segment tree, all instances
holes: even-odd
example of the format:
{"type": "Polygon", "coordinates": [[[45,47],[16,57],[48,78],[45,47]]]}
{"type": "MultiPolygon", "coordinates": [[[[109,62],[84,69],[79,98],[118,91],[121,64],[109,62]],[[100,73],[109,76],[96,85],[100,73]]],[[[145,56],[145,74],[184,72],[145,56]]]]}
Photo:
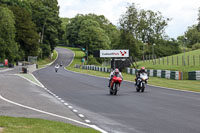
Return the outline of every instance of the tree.
{"type": "Polygon", "coordinates": [[[194,25],[193,26],[188,28],[188,29],[185,33],[185,38],[186,36],[185,40],[186,39],[184,43],[188,44],[187,45],[187,47],[191,47],[189,48],[193,47],[191,46],[197,43],[200,43],[200,33],[197,29],[197,27],[198,26],[194,25]]]}
{"type": "Polygon", "coordinates": [[[82,22],[79,34],[78,35],[78,44],[89,49],[88,52],[89,53],[93,53],[93,51],[103,49],[109,49],[109,47],[110,41],[108,37],[105,33],[104,30],[100,28],[99,24],[95,21],[89,19],[82,21],[82,22]]]}
{"type": "Polygon", "coordinates": [[[43,44],[43,43],[51,46],[50,47],[52,52],[55,47],[56,47],[58,43],[60,38],[58,37],[62,37],[62,33],[61,23],[62,23],[58,15],[59,15],[59,8],[57,0],[48,0],[42,1],[34,0],[30,0],[30,1],[32,8],[32,16],[33,20],[37,27],[37,30],[40,36],[40,43],[43,44]]]}
{"type": "Polygon", "coordinates": [[[28,11],[25,8],[17,7],[18,6],[14,7],[13,6],[9,8],[13,11],[13,12],[15,16],[16,24],[16,31],[17,29],[16,36],[16,41],[20,44],[20,48],[24,51],[25,57],[21,57],[21,59],[27,58],[29,56],[37,56],[39,53],[39,41],[38,43],[39,37],[37,32],[36,25],[32,22],[32,18],[28,11]]]}
{"type": "Polygon", "coordinates": [[[79,33],[83,26],[85,21],[88,20],[93,22],[94,26],[101,28],[106,35],[109,39],[110,41],[109,45],[110,48],[118,44],[119,40],[120,32],[117,28],[116,26],[115,26],[108,20],[102,15],[99,16],[94,14],[89,14],[85,15],[79,14],[77,16],[71,19],[69,24],[65,27],[67,27],[66,32],[66,40],[69,40],[69,44],[76,46],[78,46],[80,45],[78,39],[79,41],[79,33]]]}
{"type": "Polygon", "coordinates": [[[60,43],[65,45],[69,45],[69,41],[65,38],[67,33],[66,28],[67,25],[69,24],[70,20],[69,18],[61,18],[62,23],[61,26],[62,30],[61,33],[62,31],[62,36],[60,40],[60,43]]]}
{"type": "Polygon", "coordinates": [[[6,7],[0,7],[0,60],[3,61],[3,59],[7,58],[10,62],[12,62],[17,58],[18,54],[18,46],[16,42],[15,41],[15,35],[16,31],[15,26],[15,22],[13,13],[6,7]]]}
{"type": "Polygon", "coordinates": [[[140,45],[138,41],[133,37],[132,33],[129,32],[125,30],[121,30],[120,39],[119,45],[117,45],[113,48],[118,49],[129,49],[130,56],[138,57],[141,56],[140,53],[139,45],[140,47],[140,45]]]}
{"type": "Polygon", "coordinates": [[[164,32],[167,25],[167,23],[170,19],[167,18],[165,19],[160,12],[154,12],[150,10],[145,11],[144,9],[141,10],[136,8],[135,4],[134,3],[128,7],[126,12],[122,17],[120,20],[120,28],[127,31],[131,32],[133,35],[137,40],[141,40],[146,43],[151,44],[152,44],[157,40],[163,38],[165,32],[164,32]]]}
{"type": "Polygon", "coordinates": [[[171,19],[165,18],[164,18],[160,12],[154,12],[150,10],[138,9],[133,2],[132,4],[127,7],[127,11],[122,16],[119,21],[120,25],[120,29],[122,32],[121,39],[122,41],[121,41],[119,45],[124,45],[129,47],[127,48],[131,48],[130,53],[135,53],[134,56],[136,56],[141,57],[142,52],[147,53],[151,53],[150,47],[152,47],[154,43],[158,44],[158,42],[160,42],[164,43],[165,33],[165,29],[167,25],[167,22],[171,19]],[[143,50],[144,46],[143,47],[144,43],[148,45],[144,45],[149,49],[145,50],[143,50]],[[125,37],[126,43],[121,43],[125,37]],[[127,37],[124,36],[124,34],[127,34],[127,37]]]}

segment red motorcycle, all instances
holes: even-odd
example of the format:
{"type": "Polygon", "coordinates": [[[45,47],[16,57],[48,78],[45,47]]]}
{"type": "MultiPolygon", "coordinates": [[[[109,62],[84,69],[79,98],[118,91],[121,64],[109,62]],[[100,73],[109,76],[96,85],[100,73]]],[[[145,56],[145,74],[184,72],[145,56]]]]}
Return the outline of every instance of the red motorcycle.
{"type": "Polygon", "coordinates": [[[110,95],[117,95],[118,90],[119,92],[120,85],[122,81],[122,79],[119,74],[115,74],[117,75],[114,75],[110,83],[110,95]]]}

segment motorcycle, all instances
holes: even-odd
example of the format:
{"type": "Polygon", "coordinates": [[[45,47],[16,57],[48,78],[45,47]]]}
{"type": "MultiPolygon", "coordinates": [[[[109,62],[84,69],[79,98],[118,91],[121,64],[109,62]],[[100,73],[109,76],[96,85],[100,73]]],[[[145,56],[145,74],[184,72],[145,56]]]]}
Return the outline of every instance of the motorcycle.
{"type": "Polygon", "coordinates": [[[119,74],[115,75],[114,75],[110,83],[110,88],[109,86],[110,90],[108,91],[110,91],[110,95],[117,95],[118,90],[119,92],[120,85],[122,81],[122,79],[119,74]]]}
{"type": "Polygon", "coordinates": [[[55,66],[55,72],[57,72],[59,68],[59,66],[55,66]]]}
{"type": "Polygon", "coordinates": [[[148,75],[145,73],[141,73],[138,79],[137,80],[136,91],[138,92],[142,91],[140,92],[144,92],[145,88],[145,86],[147,83],[148,79],[148,75]]]}

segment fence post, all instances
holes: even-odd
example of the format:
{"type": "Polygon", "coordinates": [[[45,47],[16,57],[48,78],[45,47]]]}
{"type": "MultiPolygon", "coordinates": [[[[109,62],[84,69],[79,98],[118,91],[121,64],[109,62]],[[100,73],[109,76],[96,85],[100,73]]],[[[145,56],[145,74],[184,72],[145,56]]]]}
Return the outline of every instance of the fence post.
{"type": "Polygon", "coordinates": [[[189,54],[187,57],[188,63],[188,67],[190,65],[189,62],[189,54]]]}
{"type": "Polygon", "coordinates": [[[182,56],[182,66],[184,66],[184,56],[182,56]]]}
{"type": "Polygon", "coordinates": [[[179,65],[178,62],[178,55],[177,58],[177,67],[179,65]]]}
{"type": "Polygon", "coordinates": [[[172,55],[172,65],[174,65],[174,59],[172,55]]]}
{"type": "Polygon", "coordinates": [[[164,58],[162,58],[163,62],[163,66],[164,64],[164,58]]]}
{"type": "Polygon", "coordinates": [[[195,67],[195,55],[193,55],[193,64],[195,67]]]}
{"type": "Polygon", "coordinates": [[[167,66],[169,62],[168,63],[169,59],[168,61],[168,55],[167,58],[167,66]]]}
{"type": "Polygon", "coordinates": [[[159,66],[160,64],[160,56],[159,58],[159,66]]]}

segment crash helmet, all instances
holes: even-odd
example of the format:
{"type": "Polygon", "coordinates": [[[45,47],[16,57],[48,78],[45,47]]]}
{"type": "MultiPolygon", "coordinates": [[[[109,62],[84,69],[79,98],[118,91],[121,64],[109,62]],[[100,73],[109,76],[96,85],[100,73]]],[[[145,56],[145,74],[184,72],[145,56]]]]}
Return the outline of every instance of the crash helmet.
{"type": "Polygon", "coordinates": [[[119,73],[119,69],[117,67],[115,70],[115,74],[118,74],[119,73]]]}
{"type": "Polygon", "coordinates": [[[145,67],[141,67],[140,71],[141,70],[143,72],[145,72],[145,67]]]}

